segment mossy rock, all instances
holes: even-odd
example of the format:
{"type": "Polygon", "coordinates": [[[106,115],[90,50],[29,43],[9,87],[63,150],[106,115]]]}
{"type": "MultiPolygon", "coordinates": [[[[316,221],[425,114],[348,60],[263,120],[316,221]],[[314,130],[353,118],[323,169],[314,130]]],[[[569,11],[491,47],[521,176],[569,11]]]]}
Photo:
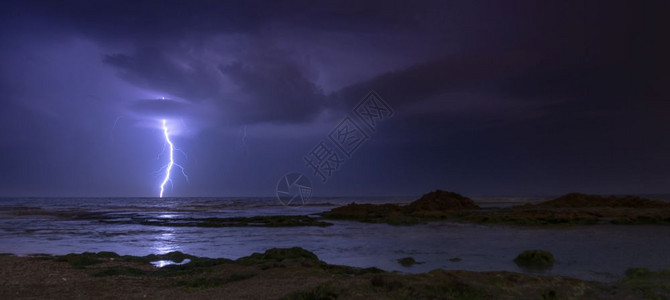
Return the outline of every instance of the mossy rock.
{"type": "Polygon", "coordinates": [[[317,286],[309,290],[305,291],[296,292],[283,297],[282,299],[289,300],[310,300],[314,299],[325,300],[338,299],[340,295],[341,291],[336,290],[330,283],[326,283],[317,286]]]}
{"type": "Polygon", "coordinates": [[[465,210],[476,209],[480,208],[471,199],[456,193],[440,190],[435,191],[424,195],[422,197],[406,206],[406,211],[412,214],[429,211],[427,212],[465,210]]]}
{"type": "Polygon", "coordinates": [[[390,291],[399,289],[405,286],[404,285],[403,282],[399,279],[392,276],[380,275],[374,275],[370,280],[371,286],[375,288],[382,288],[390,291]]]}
{"type": "Polygon", "coordinates": [[[153,254],[145,256],[134,256],[128,255],[120,256],[113,252],[100,252],[96,253],[86,252],[79,254],[72,253],[60,256],[44,257],[59,262],[66,262],[75,268],[84,269],[88,266],[104,262],[109,262],[113,261],[134,263],[147,264],[159,260],[169,260],[179,264],[187,259],[191,260],[188,263],[176,265],[170,265],[154,270],[146,270],[125,266],[115,266],[104,268],[94,268],[92,275],[96,277],[117,276],[146,276],[167,277],[196,274],[204,272],[210,268],[221,264],[234,263],[232,260],[220,258],[214,259],[194,256],[176,251],[157,255],[153,254]]]}
{"type": "Polygon", "coordinates": [[[151,274],[151,271],[147,271],[135,268],[124,266],[116,266],[108,268],[96,272],[92,274],[95,277],[118,276],[145,276],[151,274]]]}
{"type": "Polygon", "coordinates": [[[175,286],[185,287],[191,289],[202,289],[213,288],[234,282],[239,281],[245,280],[251,278],[255,276],[255,274],[233,274],[226,278],[212,277],[200,277],[187,280],[183,280],[175,283],[175,286]]]}
{"type": "MultiPolygon", "coordinates": [[[[383,204],[379,205],[371,204],[363,204],[351,203],[347,205],[335,208],[327,212],[322,213],[321,215],[329,219],[336,219],[334,220],[343,219],[356,220],[364,222],[370,222],[374,223],[381,222],[388,222],[397,219],[407,218],[402,211],[402,207],[395,204],[383,204]]],[[[399,222],[404,222],[404,220],[399,220],[399,222]]]]}
{"type": "Polygon", "coordinates": [[[656,271],[649,270],[648,268],[630,268],[626,270],[625,274],[628,279],[645,278],[657,278],[670,279],[670,270],[668,269],[656,271]]]}
{"type": "Polygon", "coordinates": [[[627,278],[648,278],[652,276],[653,272],[646,268],[628,268],[625,273],[627,278]]]}
{"type": "Polygon", "coordinates": [[[576,193],[570,193],[555,199],[540,203],[536,206],[545,207],[576,208],[593,207],[604,207],[633,208],[670,208],[670,204],[657,200],[652,200],[635,196],[605,196],[576,193]]]}
{"type": "Polygon", "coordinates": [[[376,267],[362,268],[348,266],[321,264],[320,268],[327,271],[332,274],[358,275],[371,274],[378,274],[385,273],[385,271],[376,267]]]}
{"type": "Polygon", "coordinates": [[[355,220],[363,222],[378,223],[385,223],[393,225],[412,225],[419,224],[426,221],[443,220],[451,216],[454,212],[477,209],[479,208],[472,200],[459,194],[440,190],[435,191],[424,195],[421,198],[407,205],[387,204],[359,204],[353,203],[330,210],[321,214],[325,219],[344,220],[355,220]]]}
{"type": "Polygon", "coordinates": [[[72,267],[77,268],[83,268],[87,266],[103,262],[95,253],[87,252],[83,252],[85,253],[77,254],[73,253],[57,257],[53,260],[60,262],[65,262],[69,263],[72,267]]]}
{"type": "Polygon", "coordinates": [[[625,271],[626,277],[620,281],[623,285],[627,286],[640,293],[647,299],[670,299],[670,270],[663,270],[653,271],[646,268],[630,268],[625,271]]]}
{"type": "Polygon", "coordinates": [[[552,267],[555,261],[553,254],[548,251],[544,250],[526,250],[517,256],[514,260],[515,263],[522,268],[539,270],[548,269],[552,267]]]}
{"type": "Polygon", "coordinates": [[[282,261],[288,259],[304,259],[314,261],[319,261],[318,257],[313,253],[309,251],[299,247],[293,247],[291,248],[273,248],[266,250],[263,254],[259,253],[254,253],[250,256],[244,257],[238,259],[239,262],[245,262],[264,261],[268,260],[277,261],[282,261]]]}
{"type": "Polygon", "coordinates": [[[120,255],[114,252],[108,251],[101,251],[96,254],[97,257],[104,258],[119,258],[120,256],[120,255]]]}
{"type": "Polygon", "coordinates": [[[412,257],[404,257],[406,258],[401,258],[396,261],[405,267],[409,267],[417,263],[417,261],[412,257]]]}

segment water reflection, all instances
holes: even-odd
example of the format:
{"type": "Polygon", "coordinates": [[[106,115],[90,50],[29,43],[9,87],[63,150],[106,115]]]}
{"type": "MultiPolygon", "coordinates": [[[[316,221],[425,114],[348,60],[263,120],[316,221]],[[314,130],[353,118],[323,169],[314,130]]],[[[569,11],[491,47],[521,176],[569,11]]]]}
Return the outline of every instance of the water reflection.
{"type": "Polygon", "coordinates": [[[157,234],[151,239],[151,248],[153,249],[152,253],[163,254],[175,251],[181,251],[181,247],[175,240],[175,232],[174,228],[165,227],[157,234]]]}
{"type": "MultiPolygon", "coordinates": [[[[218,228],[149,226],[131,222],[136,219],[153,218],[185,218],[226,217],[285,214],[309,214],[331,209],[327,206],[306,206],[298,210],[287,210],[273,199],[252,199],[233,206],[233,200],[219,199],[188,199],[161,201],[151,198],[99,200],[50,198],[46,199],[0,199],[0,253],[30,254],[35,253],[59,254],[106,251],[111,251],[124,255],[164,254],[177,251],[197,256],[234,259],[275,247],[302,247],[317,254],[319,258],[329,263],[366,267],[376,267],[391,271],[412,272],[427,272],[436,268],[482,271],[501,270],[523,272],[513,261],[518,254],[528,249],[546,249],[553,253],[558,262],[547,274],[571,276],[589,280],[615,281],[621,278],[627,268],[638,267],[657,269],[670,268],[667,252],[670,247],[670,226],[625,226],[605,225],[562,228],[535,228],[442,223],[432,223],[413,226],[394,226],[383,224],[337,221],[330,227],[296,227],[264,228],[244,227],[218,228]],[[397,263],[397,259],[409,256],[425,263],[406,268],[397,263]]],[[[360,199],[344,198],[339,200],[328,199],[323,201],[346,204],[360,199]]],[[[155,266],[164,266],[172,263],[156,261],[155,266]]]]}
{"type": "Polygon", "coordinates": [[[183,261],[179,262],[175,262],[171,260],[163,260],[153,261],[150,263],[156,267],[161,268],[170,265],[183,265],[188,263],[192,260],[188,259],[184,259],[183,261]]]}

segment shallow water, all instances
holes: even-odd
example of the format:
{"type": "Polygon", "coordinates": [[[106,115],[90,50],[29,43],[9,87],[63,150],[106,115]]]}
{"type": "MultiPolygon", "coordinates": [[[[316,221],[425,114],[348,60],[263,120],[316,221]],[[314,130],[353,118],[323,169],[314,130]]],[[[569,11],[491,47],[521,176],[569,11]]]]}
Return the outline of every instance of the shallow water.
{"type": "Polygon", "coordinates": [[[300,227],[278,228],[248,227],[210,228],[190,227],[162,227],[123,223],[136,217],[224,217],[266,215],[313,214],[353,201],[374,203],[389,202],[405,203],[410,199],[354,198],[329,198],[315,199],[311,205],[297,208],[284,207],[271,198],[181,199],[160,200],[151,198],[123,199],[53,199],[0,199],[0,252],[19,254],[47,253],[52,254],[91,251],[113,251],[120,254],[141,255],[180,251],[198,256],[221,257],[234,259],[274,247],[288,247],[299,246],[311,251],[328,263],[364,267],[377,267],[385,270],[407,272],[423,272],[438,268],[481,271],[500,270],[523,272],[512,261],[517,254],[527,249],[546,249],[553,253],[558,262],[547,274],[560,274],[589,280],[612,281],[621,278],[626,269],[632,267],[646,267],[652,269],[670,269],[670,226],[626,226],[606,225],[559,228],[532,228],[446,223],[434,223],[412,226],[396,226],[345,221],[334,221],[331,227],[300,227]],[[402,267],[396,259],[411,256],[421,263],[410,267],[402,267]],[[456,263],[451,258],[461,258],[456,263]]]}

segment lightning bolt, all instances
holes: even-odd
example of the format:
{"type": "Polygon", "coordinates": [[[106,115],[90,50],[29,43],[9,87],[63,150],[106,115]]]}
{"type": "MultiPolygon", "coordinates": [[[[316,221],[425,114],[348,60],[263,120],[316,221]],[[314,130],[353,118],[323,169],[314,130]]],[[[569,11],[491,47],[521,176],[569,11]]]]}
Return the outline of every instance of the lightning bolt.
{"type": "Polygon", "coordinates": [[[166,184],[170,179],[172,167],[174,166],[174,146],[172,142],[169,137],[169,132],[168,128],[166,124],[167,123],[165,119],[162,119],[162,127],[164,135],[165,140],[169,147],[169,162],[166,168],[166,173],[164,178],[160,186],[160,192],[159,197],[162,198],[164,193],[164,189],[166,184]]]}
{"type": "MultiPolygon", "coordinates": [[[[169,182],[171,183],[171,176],[172,168],[175,166],[181,168],[182,174],[188,182],[188,177],[185,172],[183,167],[175,162],[174,155],[174,151],[176,150],[180,151],[181,150],[175,149],[174,145],[170,138],[170,132],[167,123],[167,119],[162,119],[162,129],[165,140],[168,147],[169,153],[169,161],[167,165],[163,167],[165,170],[165,176],[160,185],[160,192],[159,197],[163,198],[164,193],[166,184],[169,182]]],[[[161,100],[165,100],[164,96],[161,100]]]]}

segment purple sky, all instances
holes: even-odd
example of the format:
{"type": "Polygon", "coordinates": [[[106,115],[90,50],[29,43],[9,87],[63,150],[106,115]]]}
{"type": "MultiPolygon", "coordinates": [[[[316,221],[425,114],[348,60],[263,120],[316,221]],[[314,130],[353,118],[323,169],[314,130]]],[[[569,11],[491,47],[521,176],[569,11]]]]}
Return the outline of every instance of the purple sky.
{"type": "Polygon", "coordinates": [[[182,152],[174,153],[190,177],[190,183],[175,175],[167,196],[238,196],[273,195],[279,177],[293,171],[310,175],[316,195],[419,195],[437,187],[470,195],[550,195],[576,191],[595,193],[670,193],[670,175],[669,4],[658,1],[504,1],[280,1],[162,1],[5,1],[0,12],[0,144],[0,196],[156,196],[167,158],[159,120],[168,118],[174,143],[182,152]],[[375,90],[396,111],[393,117],[380,122],[376,132],[323,183],[302,160],[353,108],[371,90],[375,90]]]}

